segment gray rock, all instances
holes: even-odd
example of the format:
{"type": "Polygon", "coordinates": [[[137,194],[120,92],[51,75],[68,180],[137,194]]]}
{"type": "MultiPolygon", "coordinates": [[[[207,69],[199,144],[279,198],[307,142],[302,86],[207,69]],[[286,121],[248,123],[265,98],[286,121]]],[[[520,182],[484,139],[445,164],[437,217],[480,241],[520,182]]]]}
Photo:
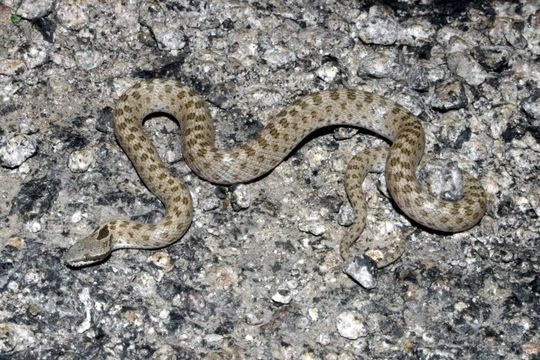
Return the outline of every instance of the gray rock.
{"type": "Polygon", "coordinates": [[[151,359],[154,360],[176,360],[177,358],[175,349],[170,345],[166,344],[165,344],[156,349],[152,355],[151,359]]]}
{"type": "Polygon", "coordinates": [[[462,108],[468,106],[468,100],[463,85],[458,79],[449,83],[443,84],[436,87],[434,95],[431,101],[431,106],[436,109],[443,110],[452,110],[462,108]]]}
{"type": "Polygon", "coordinates": [[[400,30],[397,34],[398,38],[398,43],[413,46],[418,46],[422,44],[428,43],[435,35],[435,28],[432,24],[425,20],[421,19],[417,19],[413,18],[408,20],[401,24],[400,30]]]}
{"type": "Polygon", "coordinates": [[[16,11],[17,15],[21,16],[27,19],[35,19],[40,18],[45,16],[53,10],[54,2],[53,0],[23,0],[16,11]]]}
{"type": "Polygon", "coordinates": [[[480,64],[490,70],[494,71],[498,71],[502,69],[507,66],[510,56],[511,55],[507,47],[501,46],[482,46],[474,49],[474,56],[480,64]]]}
{"type": "Polygon", "coordinates": [[[3,59],[1,60],[0,61],[0,75],[4,75],[11,76],[19,74],[25,71],[26,67],[25,63],[22,60],[18,59],[3,59]]]}
{"type": "Polygon", "coordinates": [[[339,208],[338,219],[338,223],[342,226],[351,226],[355,218],[355,215],[354,210],[348,202],[344,202],[342,206],[339,208]]]}
{"type": "Polygon", "coordinates": [[[249,187],[243,184],[239,184],[241,185],[236,186],[232,194],[232,197],[233,205],[237,210],[242,209],[246,209],[250,207],[252,201],[251,196],[249,189],[249,187]]]}
{"type": "Polygon", "coordinates": [[[183,32],[178,29],[172,28],[167,24],[154,24],[152,27],[152,31],[160,45],[164,48],[170,50],[178,50],[182,49],[186,46],[187,42],[186,36],[183,32]]]}
{"type": "Polygon", "coordinates": [[[531,117],[536,120],[540,120],[540,90],[537,90],[535,93],[528,97],[523,100],[521,104],[521,108],[531,117]]]}
{"type": "Polygon", "coordinates": [[[393,10],[389,7],[384,5],[377,5],[370,7],[368,14],[362,14],[355,26],[359,29],[359,36],[362,41],[369,44],[390,45],[396,42],[396,41],[400,28],[393,14],[393,10]]]}
{"type": "Polygon", "coordinates": [[[272,66],[276,68],[280,67],[284,65],[292,62],[296,60],[296,55],[293,51],[283,46],[274,46],[274,47],[267,49],[264,53],[262,57],[265,60],[272,66]]]}
{"type": "Polygon", "coordinates": [[[100,67],[104,60],[103,56],[100,52],[91,50],[85,50],[83,51],[79,51],[75,53],[75,59],[78,66],[83,70],[92,70],[96,68],[100,67]]]}
{"type": "Polygon", "coordinates": [[[487,74],[479,64],[466,52],[454,52],[449,54],[447,58],[447,64],[450,70],[456,75],[464,79],[468,84],[473,86],[477,86],[481,84],[486,80],[487,74]]]}
{"type": "MultiPolygon", "coordinates": [[[[0,148],[15,134],[37,141],[36,153],[13,170],[0,164],[0,358],[62,358],[291,359],[393,359],[402,357],[469,359],[492,359],[537,356],[537,264],[540,204],[538,169],[540,149],[536,90],[540,79],[537,5],[533,2],[436,2],[415,6],[412,1],[386,2],[388,7],[344,1],[281,2],[216,0],[180,1],[56,1],[45,15],[29,20],[16,17],[19,2],[37,11],[46,2],[3,0],[0,14],[0,148]],[[426,134],[426,153],[450,160],[479,178],[488,193],[488,212],[478,225],[462,233],[443,235],[417,227],[384,194],[384,177],[367,176],[368,208],[366,229],[352,249],[373,259],[378,265],[377,286],[368,291],[344,272],[338,248],[352,216],[342,185],[348,159],[363,148],[384,143],[366,131],[324,129],[309,136],[274,171],[248,184],[250,201],[247,210],[245,193],[233,200],[236,187],[215,186],[192,174],[181,155],[179,126],[158,116],[144,125],[169,168],[187,183],[195,202],[194,221],[185,235],[166,249],[117,251],[103,264],[80,270],[67,269],[61,261],[65,248],[111,219],[130,219],[151,224],[164,218],[162,203],[147,190],[115,140],[110,121],[119,96],[138,80],[152,78],[177,79],[195,89],[208,103],[219,148],[235,147],[254,137],[283,107],[305,94],[330,88],[355,88],[385,96],[419,116],[426,134]],[[95,161],[84,171],[69,166],[70,153],[91,148],[95,161]],[[271,298],[282,289],[280,302],[271,298]]],[[[453,193],[458,184],[445,164],[429,176],[441,176],[438,192],[453,193]]],[[[349,273],[361,278],[362,267],[349,273]]]]}
{"type": "Polygon", "coordinates": [[[397,56],[394,50],[388,49],[373,53],[363,59],[359,71],[373,77],[378,78],[382,78],[395,77],[398,72],[400,71],[400,67],[397,63],[397,56]]]}
{"type": "Polygon", "coordinates": [[[313,234],[311,235],[319,236],[325,233],[327,229],[325,224],[322,218],[316,214],[312,213],[298,224],[298,229],[303,232],[313,234]]]}
{"type": "Polygon", "coordinates": [[[76,2],[72,3],[65,3],[58,7],[56,14],[59,22],[65,27],[70,30],[79,30],[86,26],[89,20],[87,13],[87,9],[80,4],[76,2]]]}
{"type": "Polygon", "coordinates": [[[0,163],[3,167],[10,168],[14,168],[18,167],[37,152],[37,145],[36,140],[25,135],[15,135],[6,141],[4,144],[0,145],[0,163]]]}
{"type": "Polygon", "coordinates": [[[33,69],[38,67],[44,64],[48,60],[49,52],[48,47],[44,44],[35,44],[27,49],[23,54],[23,59],[25,64],[27,68],[33,69]]]}
{"type": "Polygon", "coordinates": [[[354,257],[352,261],[343,264],[343,272],[347,274],[356,281],[363,287],[367,289],[373,289],[376,285],[377,264],[368,256],[362,254],[354,257]]]}

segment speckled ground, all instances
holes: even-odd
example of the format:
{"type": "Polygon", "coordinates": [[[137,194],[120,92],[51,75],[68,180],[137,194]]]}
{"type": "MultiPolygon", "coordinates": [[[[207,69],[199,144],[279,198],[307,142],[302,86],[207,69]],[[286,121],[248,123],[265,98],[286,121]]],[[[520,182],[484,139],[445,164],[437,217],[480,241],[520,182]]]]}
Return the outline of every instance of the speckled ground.
{"type": "Polygon", "coordinates": [[[461,2],[399,1],[386,8],[371,1],[106,1],[0,0],[0,359],[340,359],[540,359],[539,191],[540,137],[540,12],[534,1],[506,2],[477,1],[461,2]],[[368,134],[349,129],[329,130],[316,134],[267,177],[246,185],[219,188],[196,177],[182,161],[176,124],[161,117],[147,121],[147,127],[171,168],[188,183],[196,203],[195,220],[184,239],[162,251],[118,251],[104,264],[80,270],[65,268],[61,258],[67,247],[109,218],[129,218],[152,222],[163,216],[163,206],[143,186],[124,153],[115,142],[111,122],[115,99],[136,80],[155,77],[181,80],[197,89],[210,104],[217,123],[218,141],[225,146],[240,144],[260,130],[271,115],[300,95],[332,87],[360,88],[386,96],[421,116],[427,135],[428,151],[434,156],[456,161],[462,168],[477,175],[490,195],[488,213],[478,226],[462,234],[442,235],[414,227],[385,197],[383,180],[375,175],[366,181],[370,210],[368,236],[376,239],[406,236],[408,247],[399,261],[379,271],[377,288],[367,291],[342,273],[337,247],[352,218],[343,187],[343,172],[352,153],[384,142],[368,134]]]}

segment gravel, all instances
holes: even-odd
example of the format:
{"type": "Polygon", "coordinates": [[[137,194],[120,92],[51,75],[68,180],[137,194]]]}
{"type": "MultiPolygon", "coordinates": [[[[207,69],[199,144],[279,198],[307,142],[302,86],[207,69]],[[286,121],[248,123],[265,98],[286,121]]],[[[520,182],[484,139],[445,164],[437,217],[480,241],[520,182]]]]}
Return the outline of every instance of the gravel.
{"type": "MultiPolygon", "coordinates": [[[[367,1],[172,1],[0,1],[0,359],[346,359],[538,359],[540,355],[540,221],[540,132],[539,99],[540,12],[535,1],[398,1],[379,6],[367,1]],[[137,80],[150,78],[176,79],[193,87],[208,101],[216,123],[216,139],[221,146],[237,146],[256,134],[275,113],[299,96],[327,88],[358,88],[377,93],[405,106],[422,119],[429,155],[455,164],[479,178],[489,194],[488,212],[479,225],[464,233],[446,235],[420,228],[405,218],[386,195],[379,177],[369,175],[363,187],[367,194],[369,214],[365,234],[373,243],[403,241],[405,248],[395,249],[401,258],[376,272],[364,261],[344,274],[337,247],[353,218],[342,186],[347,159],[364,148],[382,145],[383,141],[360,130],[323,130],[309,138],[272,172],[255,182],[227,188],[207,183],[192,173],[182,159],[177,124],[162,117],[147,121],[146,127],[170,168],[188,184],[195,201],[195,219],[187,234],[174,245],[157,251],[117,251],[103,264],[79,270],[67,268],[61,261],[66,248],[110,218],[128,218],[151,222],[163,218],[163,206],[143,185],[114,138],[111,123],[116,99],[137,80]]],[[[426,181],[450,179],[459,185],[459,173],[445,172],[426,166],[426,181]]],[[[434,192],[455,193],[455,188],[437,184],[434,192]]]]}

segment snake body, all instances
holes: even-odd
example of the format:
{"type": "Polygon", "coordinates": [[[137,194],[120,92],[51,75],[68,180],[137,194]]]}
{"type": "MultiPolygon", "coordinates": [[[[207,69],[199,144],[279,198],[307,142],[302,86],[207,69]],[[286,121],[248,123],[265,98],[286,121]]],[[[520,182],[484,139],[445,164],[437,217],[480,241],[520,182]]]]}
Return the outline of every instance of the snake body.
{"type": "Polygon", "coordinates": [[[154,80],[137,83],[120,97],[114,115],[114,129],[117,140],[130,159],[143,182],[165,205],[167,215],[157,224],[143,224],[125,220],[115,220],[103,224],[89,236],[78,241],[66,252],[65,261],[69,266],[80,267],[103,261],[115,250],[124,248],[153,249],[167,246],[181,238],[190,226],[193,215],[192,201],[188,187],[166,167],[143,129],[143,121],[149,115],[157,112],[171,114],[180,123],[182,151],[186,162],[197,175],[213,183],[228,185],[253,180],[271,171],[309,134],[320,128],[335,125],[355,126],[367,129],[391,141],[390,149],[375,148],[359,154],[349,162],[345,180],[346,191],[356,214],[356,220],[339,246],[343,258],[350,258],[350,247],[363,231],[367,208],[361,189],[362,181],[371,168],[384,166],[387,186],[392,197],[401,210],[416,222],[429,228],[445,232],[460,232],[473,227],[485,215],[486,197],[482,186],[470,175],[464,173],[464,197],[456,201],[448,201],[435,198],[422,189],[414,172],[424,153],[424,134],[420,121],[406,109],[379,96],[363,91],[347,89],[323,91],[300,98],[276,115],[254,138],[233,149],[220,149],[215,147],[214,125],[205,101],[191,88],[175,81],[154,80]]]}

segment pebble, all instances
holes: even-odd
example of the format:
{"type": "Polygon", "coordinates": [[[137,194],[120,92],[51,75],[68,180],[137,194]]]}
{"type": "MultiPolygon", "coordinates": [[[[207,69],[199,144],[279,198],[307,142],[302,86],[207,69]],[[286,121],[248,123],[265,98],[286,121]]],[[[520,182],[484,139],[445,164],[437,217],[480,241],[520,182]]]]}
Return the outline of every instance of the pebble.
{"type": "Polygon", "coordinates": [[[265,51],[262,57],[265,60],[271,65],[276,68],[280,67],[288,63],[294,62],[296,59],[295,53],[291,50],[282,46],[273,46],[273,47],[265,51]]]}
{"type": "Polygon", "coordinates": [[[77,323],[76,332],[80,334],[85,332],[90,329],[92,325],[92,321],[91,310],[93,308],[92,301],[90,293],[89,288],[83,288],[77,295],[80,302],[83,306],[81,313],[84,317],[81,321],[77,323]]]}
{"type": "Polygon", "coordinates": [[[292,295],[290,290],[286,289],[278,289],[272,296],[272,300],[278,303],[285,304],[289,304],[292,299],[292,295]]]}
{"type": "Polygon", "coordinates": [[[318,335],[317,341],[318,343],[324,346],[329,345],[331,341],[331,338],[329,334],[327,333],[322,333],[318,335]]]}
{"type": "Polygon", "coordinates": [[[323,219],[316,213],[311,213],[308,217],[298,223],[298,229],[303,232],[313,234],[311,235],[320,236],[326,232],[326,226],[323,219]]]}
{"type": "Polygon", "coordinates": [[[393,10],[389,7],[384,5],[375,5],[370,8],[368,14],[362,14],[355,25],[359,31],[359,36],[362,41],[369,44],[388,45],[395,44],[400,28],[393,14],[393,10]]]}
{"type": "Polygon", "coordinates": [[[246,313],[244,317],[244,321],[248,324],[254,326],[262,324],[264,320],[262,312],[250,312],[246,313]]]}
{"type": "Polygon", "coordinates": [[[434,109],[445,110],[443,111],[458,109],[466,107],[468,104],[468,100],[462,83],[458,80],[454,80],[454,81],[444,84],[437,86],[433,97],[431,100],[431,105],[434,109]]]}
{"type": "Polygon", "coordinates": [[[37,233],[41,231],[42,230],[42,226],[40,222],[35,220],[33,220],[26,224],[26,226],[27,230],[32,233],[37,233]]]}
{"type": "Polygon", "coordinates": [[[15,75],[19,74],[25,71],[26,67],[25,63],[22,60],[18,59],[3,59],[1,60],[0,61],[0,75],[12,76],[15,75]]]}
{"type": "Polygon", "coordinates": [[[13,169],[18,167],[37,152],[37,145],[35,139],[22,135],[15,135],[8,140],[7,142],[0,146],[0,164],[4,167],[13,169]]]}
{"type": "Polygon", "coordinates": [[[521,104],[521,108],[531,117],[536,120],[540,120],[540,90],[536,90],[536,92],[532,95],[524,99],[521,104]]]}
{"type": "Polygon", "coordinates": [[[209,212],[210,211],[219,208],[222,202],[220,199],[215,196],[209,196],[199,197],[199,199],[198,204],[200,209],[205,212],[209,212]]]}
{"type": "Polygon", "coordinates": [[[224,337],[222,335],[216,334],[209,334],[204,337],[204,339],[205,341],[212,345],[216,345],[222,342],[224,337]]]}
{"type": "Polygon", "coordinates": [[[483,69],[481,65],[477,62],[466,52],[455,52],[447,55],[447,64],[449,69],[456,75],[464,79],[468,84],[473,86],[477,86],[481,84],[485,81],[487,77],[487,73],[483,69]]]}
{"type": "Polygon", "coordinates": [[[6,243],[6,246],[9,246],[16,249],[21,249],[26,247],[26,243],[24,239],[18,236],[16,236],[8,239],[6,243]]]}
{"type": "Polygon", "coordinates": [[[199,291],[195,290],[191,290],[188,294],[188,297],[187,295],[189,309],[196,312],[200,314],[205,314],[207,311],[207,307],[206,300],[203,294],[199,291]]]}
{"type": "Polygon", "coordinates": [[[161,24],[153,24],[152,31],[157,40],[165,49],[170,50],[179,50],[184,48],[187,44],[187,40],[185,34],[177,28],[171,27],[166,23],[161,24]]]}
{"type": "Polygon", "coordinates": [[[232,205],[235,210],[246,209],[250,207],[252,202],[251,195],[248,187],[244,184],[239,184],[232,193],[232,205]]]}
{"type": "Polygon", "coordinates": [[[80,3],[76,2],[71,3],[67,2],[58,7],[56,14],[58,21],[66,28],[70,30],[79,30],[83,28],[89,22],[88,16],[83,8],[80,3]]]}
{"type": "Polygon", "coordinates": [[[37,339],[30,325],[14,323],[2,322],[0,325],[0,353],[7,354],[23,351],[26,347],[35,345],[37,339]]]}
{"type": "Polygon", "coordinates": [[[344,263],[342,268],[343,272],[349,275],[363,287],[366,289],[371,289],[376,287],[376,283],[377,265],[375,261],[368,256],[362,254],[355,256],[353,260],[349,262],[344,263]]]}
{"type": "Polygon", "coordinates": [[[414,18],[406,21],[400,26],[401,30],[398,34],[398,42],[401,44],[413,46],[417,46],[420,44],[429,42],[435,35],[435,27],[430,23],[426,20],[419,20],[414,18]]]}
{"type": "Polygon", "coordinates": [[[156,349],[152,355],[151,359],[154,360],[177,360],[176,351],[171,345],[166,344],[160,346],[156,349]]]}
{"type": "Polygon", "coordinates": [[[87,171],[90,166],[95,162],[94,154],[92,150],[87,148],[88,149],[83,149],[74,151],[69,155],[68,162],[68,166],[71,171],[75,173],[87,171]]]}
{"type": "Polygon", "coordinates": [[[55,1],[53,0],[24,0],[19,6],[16,12],[16,14],[26,19],[35,19],[40,18],[45,16],[52,11],[55,1]]]}
{"type": "Polygon", "coordinates": [[[345,201],[340,207],[339,209],[338,216],[337,220],[339,225],[344,226],[348,226],[352,225],[355,219],[355,214],[354,210],[348,201],[345,201]]]}
{"type": "Polygon", "coordinates": [[[336,77],[339,72],[339,68],[336,66],[331,62],[325,62],[316,72],[317,76],[327,83],[332,83],[336,77]]]}
{"type": "Polygon", "coordinates": [[[397,65],[397,60],[395,51],[389,49],[385,49],[377,52],[374,52],[363,59],[359,67],[359,76],[363,73],[372,77],[379,78],[393,78],[392,74],[398,66],[397,65]]]}
{"type": "Polygon", "coordinates": [[[75,54],[75,59],[78,67],[84,70],[92,70],[100,67],[104,60],[103,56],[100,52],[92,50],[86,50],[82,51],[77,51],[75,54]]]}
{"type": "Polygon", "coordinates": [[[365,319],[362,314],[356,311],[346,311],[339,314],[336,320],[336,326],[339,334],[343,337],[351,340],[355,340],[361,337],[364,337],[368,335],[367,326],[366,328],[365,319]]]}
{"type": "Polygon", "coordinates": [[[49,53],[46,46],[40,44],[36,44],[31,46],[25,50],[22,57],[25,64],[27,68],[32,69],[36,68],[46,63],[48,59],[49,53]]]}
{"type": "Polygon", "coordinates": [[[483,66],[493,71],[497,71],[503,68],[507,65],[510,56],[510,52],[506,47],[502,46],[483,46],[474,49],[474,56],[479,62],[483,66]]]}
{"type": "Polygon", "coordinates": [[[33,119],[32,118],[24,117],[19,124],[19,128],[21,133],[25,135],[31,135],[37,133],[39,130],[36,125],[33,119]]]}

